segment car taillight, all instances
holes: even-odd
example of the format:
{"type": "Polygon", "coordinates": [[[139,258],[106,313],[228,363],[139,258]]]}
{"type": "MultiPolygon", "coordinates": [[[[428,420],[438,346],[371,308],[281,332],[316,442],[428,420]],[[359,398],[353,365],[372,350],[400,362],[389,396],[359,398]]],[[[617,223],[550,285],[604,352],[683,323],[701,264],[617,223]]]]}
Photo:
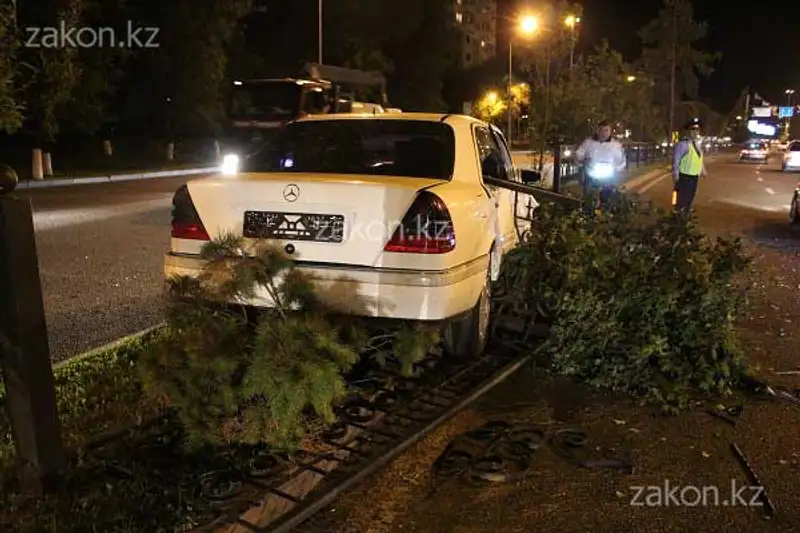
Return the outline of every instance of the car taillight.
{"type": "Polygon", "coordinates": [[[172,217],[172,224],[171,237],[180,239],[203,240],[209,241],[210,237],[207,232],[197,212],[190,195],[187,186],[183,184],[176,192],[173,198],[172,217]]]}
{"type": "Polygon", "coordinates": [[[387,252],[425,254],[440,254],[452,251],[456,244],[453,222],[449,212],[443,201],[437,196],[424,190],[417,197],[383,250],[387,252]]]}

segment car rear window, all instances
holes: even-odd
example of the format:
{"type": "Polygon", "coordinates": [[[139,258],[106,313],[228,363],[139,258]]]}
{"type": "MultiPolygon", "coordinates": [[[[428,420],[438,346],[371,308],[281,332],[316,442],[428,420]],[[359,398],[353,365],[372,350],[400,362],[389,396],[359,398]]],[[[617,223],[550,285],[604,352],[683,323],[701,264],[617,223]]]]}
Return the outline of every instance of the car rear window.
{"type": "Polygon", "coordinates": [[[280,172],[378,175],[450,179],[453,173],[455,153],[455,139],[453,129],[448,125],[440,122],[396,119],[344,119],[342,120],[302,121],[287,125],[260,154],[255,154],[245,170],[259,172],[280,172]]]}
{"type": "Polygon", "coordinates": [[[757,143],[749,143],[748,148],[748,149],[753,150],[766,150],[767,148],[767,144],[765,143],[761,143],[755,142],[757,143]]]}

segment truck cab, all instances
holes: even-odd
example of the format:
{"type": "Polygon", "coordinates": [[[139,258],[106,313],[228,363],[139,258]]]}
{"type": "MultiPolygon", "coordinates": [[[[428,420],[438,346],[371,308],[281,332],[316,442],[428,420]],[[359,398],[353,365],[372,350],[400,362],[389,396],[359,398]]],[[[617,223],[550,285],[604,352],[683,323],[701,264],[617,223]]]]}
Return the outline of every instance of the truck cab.
{"type": "Polygon", "coordinates": [[[386,104],[386,80],[380,72],[368,72],[317,64],[307,64],[304,70],[305,77],[296,77],[234,80],[228,104],[228,120],[223,142],[223,150],[227,153],[235,153],[239,157],[246,157],[263,146],[285,124],[303,116],[318,114],[359,112],[382,113],[386,104]],[[355,101],[360,92],[371,91],[378,94],[373,96],[378,102],[355,101]]]}

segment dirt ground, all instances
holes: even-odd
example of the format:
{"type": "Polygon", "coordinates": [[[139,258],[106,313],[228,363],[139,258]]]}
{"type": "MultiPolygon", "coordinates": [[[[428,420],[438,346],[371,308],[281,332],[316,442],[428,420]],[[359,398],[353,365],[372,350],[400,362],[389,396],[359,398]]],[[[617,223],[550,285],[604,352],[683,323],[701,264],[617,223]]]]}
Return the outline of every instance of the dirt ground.
{"type": "MultiPolygon", "coordinates": [[[[664,417],[624,399],[602,395],[534,368],[526,368],[392,463],[386,470],[344,497],[300,531],[342,533],[421,532],[440,533],[517,532],[600,533],[695,532],[800,532],[800,405],[731,398],[724,406],[743,405],[742,420],[733,426],[700,410],[675,417],[664,417]],[[438,477],[431,466],[450,441],[460,433],[476,429],[488,421],[539,425],[547,429],[578,427],[587,432],[594,452],[630,458],[636,469],[629,475],[610,470],[594,470],[574,466],[543,447],[536,452],[526,476],[513,482],[497,483],[438,477]],[[731,444],[736,442],[754,468],[778,512],[772,520],[764,519],[764,507],[749,506],[754,491],[748,488],[745,499],[731,503],[731,489],[752,486],[731,452],[731,444]],[[677,502],[637,496],[637,486],[657,486],[662,497],[672,488],[696,487],[706,494],[698,504],[695,489],[689,489],[677,502]]],[[[700,215],[702,224],[711,234],[734,233],[748,236],[748,249],[755,257],[759,281],[752,295],[750,316],[740,325],[749,360],[771,384],[800,388],[800,375],[778,375],[774,372],[800,369],[800,236],[778,220],[737,217],[733,214],[710,210],[700,215]]]]}

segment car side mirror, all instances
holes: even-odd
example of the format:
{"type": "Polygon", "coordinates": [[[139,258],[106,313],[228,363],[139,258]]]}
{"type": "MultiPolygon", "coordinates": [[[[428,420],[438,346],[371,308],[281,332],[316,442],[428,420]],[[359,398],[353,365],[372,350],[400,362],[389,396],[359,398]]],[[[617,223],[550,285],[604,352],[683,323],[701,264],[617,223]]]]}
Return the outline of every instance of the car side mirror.
{"type": "Polygon", "coordinates": [[[537,171],[525,169],[520,169],[520,176],[523,184],[527,184],[536,183],[541,181],[541,173],[537,171]]]}

